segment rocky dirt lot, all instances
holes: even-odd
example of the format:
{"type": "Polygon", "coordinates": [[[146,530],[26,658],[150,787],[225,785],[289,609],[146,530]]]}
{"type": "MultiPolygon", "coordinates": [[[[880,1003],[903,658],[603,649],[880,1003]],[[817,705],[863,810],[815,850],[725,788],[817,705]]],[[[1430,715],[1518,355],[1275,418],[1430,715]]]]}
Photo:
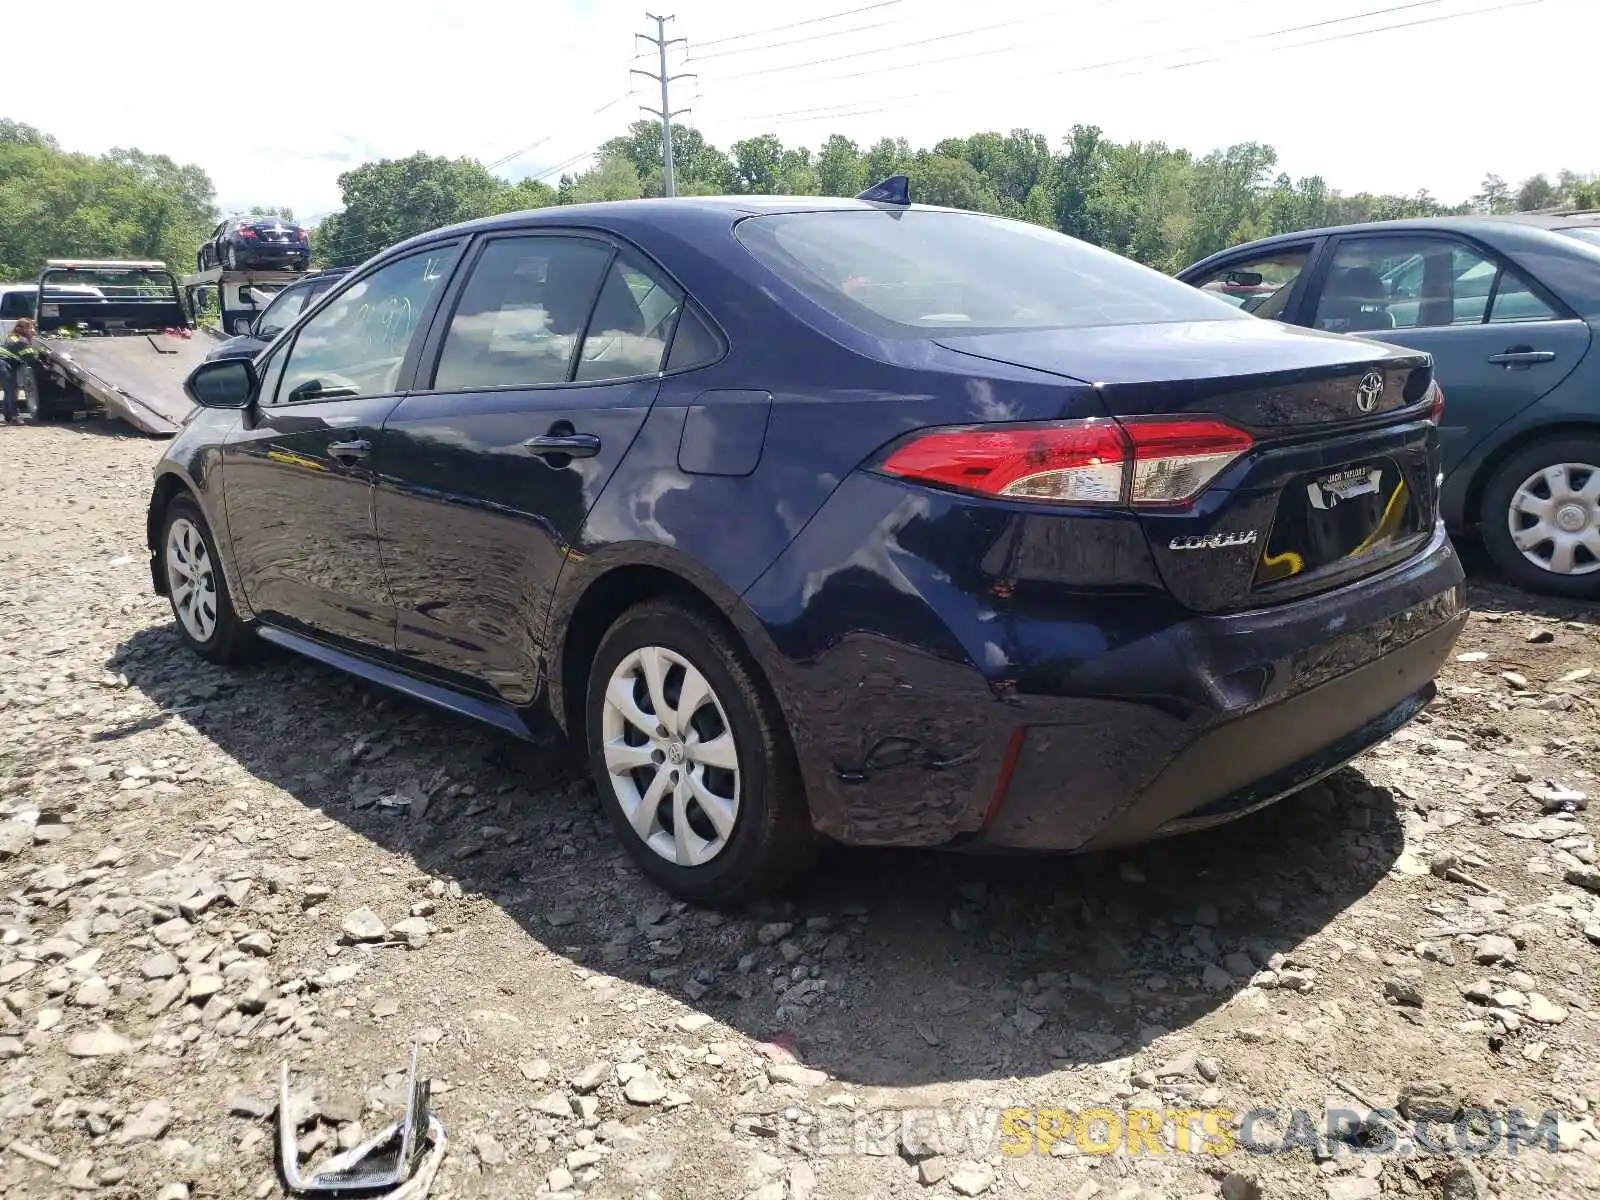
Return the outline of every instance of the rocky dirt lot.
{"type": "Polygon", "coordinates": [[[1416,725],[1325,785],[1238,826],[1110,859],[1004,861],[837,851],[792,901],[729,917],[669,903],[630,868],[604,827],[590,788],[558,745],[519,745],[294,659],[223,671],[182,654],[146,569],[143,508],[158,444],[95,425],[4,430],[0,450],[0,1196],[263,1197],[279,1194],[272,1153],[277,1072],[291,1064],[306,1154],[349,1145],[396,1118],[409,1046],[417,1039],[449,1142],[433,1197],[1035,1197],[1124,1200],[1152,1197],[1536,1197],[1591,1194],[1598,1188],[1600,874],[1585,793],[1595,793],[1600,615],[1484,586],[1437,703],[1416,725]],[[1131,1111],[1261,1108],[1282,1114],[1256,1123],[1253,1138],[1285,1152],[1174,1153],[1176,1121],[1132,1153],[1086,1153],[1131,1111]],[[1458,1138],[1450,1125],[1414,1126],[1422,1110],[1479,1111],[1461,1131],[1496,1152],[1471,1159],[1421,1151],[1458,1138]],[[1512,1109],[1560,1117],[1514,1156],[1489,1123],[1512,1109]],[[1321,1127],[1329,1107],[1350,1111],[1344,1139],[1295,1136],[1289,1110],[1305,1109],[1321,1127]],[[1088,1135],[1038,1143],[1011,1108],[1037,1114],[1048,1133],[1090,1109],[1088,1135]]]}

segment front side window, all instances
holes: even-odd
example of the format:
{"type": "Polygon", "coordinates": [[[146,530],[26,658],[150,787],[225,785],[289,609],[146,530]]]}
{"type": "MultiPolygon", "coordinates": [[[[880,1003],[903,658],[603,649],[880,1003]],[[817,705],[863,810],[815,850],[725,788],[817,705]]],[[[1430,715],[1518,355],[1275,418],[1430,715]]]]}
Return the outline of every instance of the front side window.
{"type": "Polygon", "coordinates": [[[280,404],[381,395],[397,390],[401,366],[421,320],[457,258],[459,248],[453,244],[431,248],[388,263],[343,291],[302,326],[295,338],[273,401],[280,404]]]}
{"type": "Polygon", "coordinates": [[[301,288],[281,292],[262,313],[257,329],[257,337],[270,340],[286,329],[303,310],[310,290],[301,288]]]}
{"type": "Polygon", "coordinates": [[[976,214],[918,210],[893,211],[850,209],[748,217],[737,226],[737,238],[767,268],[839,318],[880,336],[911,337],[940,333],[1107,326],[1158,322],[1245,319],[1245,314],[1187,285],[1108,251],[1034,225],[976,214]]]}
{"type": "Polygon", "coordinates": [[[1280,319],[1306,266],[1310,251],[1307,246],[1278,249],[1257,257],[1234,261],[1206,275],[1190,281],[1191,285],[1246,312],[1267,319],[1280,319]]]}
{"type": "Polygon", "coordinates": [[[499,238],[486,245],[461,293],[443,345],[434,383],[436,390],[466,390],[564,383],[571,379],[572,364],[613,249],[598,241],[560,236],[499,238]]]}

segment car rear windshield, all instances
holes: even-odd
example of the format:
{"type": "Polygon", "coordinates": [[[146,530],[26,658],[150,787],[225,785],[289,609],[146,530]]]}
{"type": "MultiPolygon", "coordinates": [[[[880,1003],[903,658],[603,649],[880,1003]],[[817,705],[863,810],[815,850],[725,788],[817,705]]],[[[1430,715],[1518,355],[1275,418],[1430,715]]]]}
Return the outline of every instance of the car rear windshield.
{"type": "Polygon", "coordinates": [[[1031,224],[974,214],[916,209],[894,211],[857,209],[780,214],[747,218],[737,226],[737,237],[758,260],[836,316],[881,336],[925,336],[931,331],[985,332],[1250,318],[1224,302],[1113,253],[1031,224]]]}

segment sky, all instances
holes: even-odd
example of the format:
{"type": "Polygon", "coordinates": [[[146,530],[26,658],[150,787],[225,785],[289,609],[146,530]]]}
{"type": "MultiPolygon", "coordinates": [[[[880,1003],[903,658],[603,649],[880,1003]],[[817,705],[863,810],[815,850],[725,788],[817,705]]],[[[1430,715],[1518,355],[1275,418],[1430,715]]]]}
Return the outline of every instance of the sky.
{"type": "MultiPolygon", "coordinates": [[[[671,102],[717,146],[766,132],[813,148],[834,132],[862,142],[903,135],[916,146],[988,129],[1028,128],[1058,141],[1075,124],[1098,124],[1112,139],[1161,141],[1199,153],[1243,141],[1269,142],[1291,175],[1318,173],[1340,191],[1417,192],[1454,202],[1471,196],[1489,171],[1514,183],[1536,172],[1600,172],[1600,153],[1589,136],[1598,0],[1045,0],[792,0],[779,7],[724,0],[674,0],[669,70],[697,76],[673,83],[671,102]]],[[[340,206],[339,174],[368,160],[423,152],[478,158],[509,178],[558,175],[660,100],[657,85],[628,71],[655,68],[655,52],[632,36],[654,29],[637,0],[528,0],[460,6],[428,0],[282,0],[242,8],[169,0],[156,11],[119,0],[81,0],[72,6],[71,59],[108,72],[129,64],[111,102],[81,82],[63,88],[60,55],[9,55],[4,115],[41,127],[76,152],[132,146],[206,168],[225,212],[286,203],[307,223],[340,206]]]]}

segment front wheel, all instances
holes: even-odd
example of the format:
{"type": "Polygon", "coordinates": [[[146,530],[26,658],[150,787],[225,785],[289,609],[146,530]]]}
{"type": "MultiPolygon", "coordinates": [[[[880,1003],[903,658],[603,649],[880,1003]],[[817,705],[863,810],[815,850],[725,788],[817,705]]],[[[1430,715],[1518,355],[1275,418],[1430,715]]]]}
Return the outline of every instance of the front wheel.
{"type": "Polygon", "coordinates": [[[1532,591],[1574,599],[1600,600],[1600,438],[1581,436],[1556,438],[1534,444],[1513,455],[1495,471],[1484,492],[1480,520],[1485,547],[1502,571],[1515,583],[1532,591]]]}
{"type": "Polygon", "coordinates": [[[228,664],[244,660],[254,647],[254,635],[234,611],[225,578],[209,527],[197,502],[186,493],[171,500],[164,515],[160,550],[168,597],[175,616],[180,639],[196,653],[213,663],[228,664]]]}
{"type": "Polygon", "coordinates": [[[694,903],[726,907],[778,889],[812,862],[817,845],[790,740],[777,707],[744,650],[726,629],[694,610],[670,601],[649,601],[625,612],[605,635],[593,660],[587,693],[586,728],[592,769],[604,808],[637,866],[671,894],[694,903]]]}

